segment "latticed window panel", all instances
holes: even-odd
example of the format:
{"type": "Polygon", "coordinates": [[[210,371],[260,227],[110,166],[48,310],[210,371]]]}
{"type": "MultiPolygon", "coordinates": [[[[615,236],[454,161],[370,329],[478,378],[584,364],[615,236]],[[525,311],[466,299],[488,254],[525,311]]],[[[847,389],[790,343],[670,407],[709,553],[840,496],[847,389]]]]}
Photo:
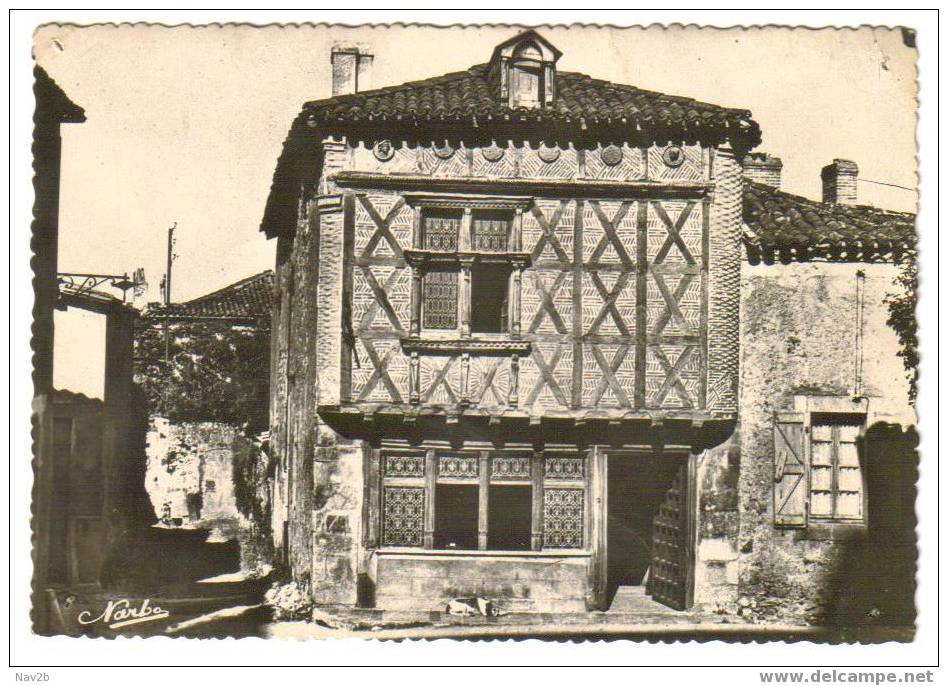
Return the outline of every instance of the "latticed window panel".
{"type": "Polygon", "coordinates": [[[472,242],[474,250],[486,252],[506,252],[508,248],[508,241],[511,219],[509,213],[497,212],[476,212],[472,219],[473,238],[472,242]]]}
{"type": "Polygon", "coordinates": [[[422,546],[424,538],[424,520],[426,496],[424,487],[385,487],[383,495],[383,544],[395,546],[422,546]]]}
{"type": "Polygon", "coordinates": [[[457,327],[458,311],[458,272],[446,270],[433,270],[425,274],[423,281],[423,300],[422,307],[424,327],[436,329],[453,329],[457,327]]]}
{"type": "Polygon", "coordinates": [[[384,457],[384,475],[388,477],[415,478],[425,477],[425,455],[417,455],[389,454],[384,457]]]}
{"type": "Polygon", "coordinates": [[[456,251],[458,247],[458,239],[461,222],[461,211],[431,209],[425,212],[423,219],[423,244],[425,249],[439,251],[456,251]]]}
{"type": "Polygon", "coordinates": [[[544,506],[544,529],[543,544],[545,548],[582,548],[584,544],[585,496],[584,490],[579,488],[557,489],[546,488],[543,496],[544,506]]]}

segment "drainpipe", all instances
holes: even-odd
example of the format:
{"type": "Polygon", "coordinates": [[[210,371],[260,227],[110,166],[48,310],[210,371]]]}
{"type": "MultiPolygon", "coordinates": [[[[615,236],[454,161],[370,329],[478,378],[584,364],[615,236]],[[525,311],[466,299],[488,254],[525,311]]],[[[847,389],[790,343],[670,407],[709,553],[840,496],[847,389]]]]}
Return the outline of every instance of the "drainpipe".
{"type": "Polygon", "coordinates": [[[855,332],[855,353],[853,399],[863,398],[863,370],[864,348],[864,317],[865,295],[865,272],[861,269],[856,271],[855,310],[856,323],[855,332]]]}

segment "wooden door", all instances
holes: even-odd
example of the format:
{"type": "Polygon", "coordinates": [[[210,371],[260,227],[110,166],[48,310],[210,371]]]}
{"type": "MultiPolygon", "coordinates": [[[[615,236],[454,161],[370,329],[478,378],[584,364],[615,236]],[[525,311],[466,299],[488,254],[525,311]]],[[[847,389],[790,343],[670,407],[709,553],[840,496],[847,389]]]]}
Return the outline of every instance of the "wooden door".
{"type": "Polygon", "coordinates": [[[675,609],[684,610],[691,606],[693,601],[694,533],[694,456],[690,456],[679,469],[672,485],[668,490],[653,523],[652,557],[646,591],[655,600],[675,609]]]}
{"type": "Polygon", "coordinates": [[[608,586],[607,530],[608,494],[607,484],[608,480],[608,461],[605,453],[599,447],[594,447],[588,452],[589,472],[588,522],[589,520],[591,558],[589,572],[589,579],[591,591],[589,605],[591,609],[607,610],[609,601],[608,586]]]}

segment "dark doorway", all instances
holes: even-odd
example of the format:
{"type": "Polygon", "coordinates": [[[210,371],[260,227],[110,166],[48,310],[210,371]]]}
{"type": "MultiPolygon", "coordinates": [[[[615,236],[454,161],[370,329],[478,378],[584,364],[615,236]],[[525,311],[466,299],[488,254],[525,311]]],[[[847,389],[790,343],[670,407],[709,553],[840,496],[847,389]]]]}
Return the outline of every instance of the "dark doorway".
{"type": "Polygon", "coordinates": [[[509,281],[511,272],[509,265],[475,264],[471,272],[472,283],[471,288],[472,299],[471,306],[471,330],[476,333],[506,333],[508,326],[507,317],[509,281]]]}
{"type": "Polygon", "coordinates": [[[434,547],[440,549],[477,549],[478,519],[478,484],[437,484],[435,499],[435,518],[434,547]]]}
{"type": "Polygon", "coordinates": [[[72,461],[72,429],[73,421],[71,417],[55,417],[53,421],[53,438],[52,493],[55,499],[50,508],[49,553],[47,579],[49,583],[65,584],[69,581],[69,570],[68,549],[69,543],[67,514],[71,504],[69,500],[70,491],[69,472],[72,461]]]}
{"type": "Polygon", "coordinates": [[[607,537],[608,590],[610,598],[619,586],[636,586],[644,584],[651,560],[653,532],[653,520],[673,483],[683,460],[682,456],[674,454],[643,454],[610,455],[608,459],[608,514],[607,537]]]}
{"type": "Polygon", "coordinates": [[[489,493],[488,522],[488,550],[531,550],[532,489],[530,485],[491,485],[489,493]]]}

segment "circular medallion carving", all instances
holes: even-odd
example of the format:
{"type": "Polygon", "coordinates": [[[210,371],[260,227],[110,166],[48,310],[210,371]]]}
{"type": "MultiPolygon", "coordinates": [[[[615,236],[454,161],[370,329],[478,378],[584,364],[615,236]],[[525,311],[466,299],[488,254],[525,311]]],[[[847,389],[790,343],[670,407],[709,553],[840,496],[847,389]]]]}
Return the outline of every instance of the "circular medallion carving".
{"type": "Polygon", "coordinates": [[[561,152],[559,148],[555,146],[541,145],[538,150],[538,155],[541,160],[546,163],[552,163],[559,159],[561,152]]]}
{"type": "Polygon", "coordinates": [[[442,160],[446,160],[450,158],[454,155],[455,149],[449,144],[445,143],[443,146],[435,145],[434,150],[435,155],[442,160]]]}
{"type": "Polygon", "coordinates": [[[685,154],[683,149],[678,146],[670,146],[665,148],[662,154],[663,162],[669,167],[676,168],[682,165],[685,160],[685,154]]]}
{"type": "Polygon", "coordinates": [[[609,166],[616,166],[622,161],[623,155],[621,147],[614,145],[609,145],[601,150],[600,155],[603,162],[604,163],[609,166]]]}
{"type": "Polygon", "coordinates": [[[376,142],[373,148],[373,155],[380,161],[388,161],[394,156],[394,147],[391,141],[387,139],[384,139],[376,142]]]}
{"type": "Polygon", "coordinates": [[[488,147],[482,148],[481,152],[484,159],[490,162],[497,162],[501,160],[505,154],[505,150],[494,143],[493,143],[488,147]]]}

